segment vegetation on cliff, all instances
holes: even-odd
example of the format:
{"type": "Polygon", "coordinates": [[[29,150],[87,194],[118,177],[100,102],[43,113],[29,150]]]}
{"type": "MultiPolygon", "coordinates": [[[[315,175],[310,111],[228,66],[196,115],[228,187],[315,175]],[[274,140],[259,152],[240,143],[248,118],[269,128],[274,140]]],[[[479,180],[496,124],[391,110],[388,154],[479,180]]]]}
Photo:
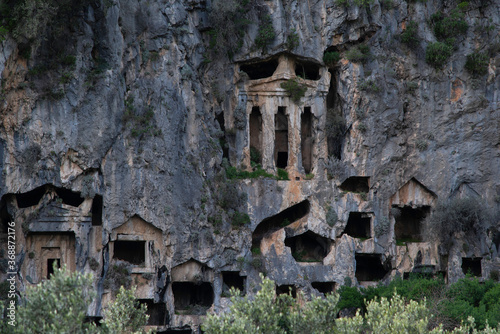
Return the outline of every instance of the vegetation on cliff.
{"type": "Polygon", "coordinates": [[[491,281],[481,286],[477,280],[464,279],[446,289],[442,280],[415,279],[407,281],[397,280],[386,287],[370,288],[362,291],[346,286],[340,289],[340,293],[328,294],[324,298],[314,297],[309,301],[304,301],[304,296],[300,295],[296,300],[289,294],[277,295],[273,281],[262,276],[261,290],[252,299],[240,297],[238,289],[230,291],[232,304],[228,313],[208,315],[202,327],[205,333],[351,333],[485,333],[499,333],[500,327],[494,329],[500,321],[500,303],[498,297],[500,290],[500,284],[491,281]],[[357,311],[354,317],[338,317],[339,310],[353,307],[357,311]],[[477,313],[467,311],[466,303],[478,302],[477,313]],[[456,322],[442,324],[449,318],[456,322]],[[442,294],[445,299],[438,299],[436,293],[442,294]],[[461,313],[455,319],[452,312],[461,313]],[[479,298],[482,300],[470,300],[479,298]]]}

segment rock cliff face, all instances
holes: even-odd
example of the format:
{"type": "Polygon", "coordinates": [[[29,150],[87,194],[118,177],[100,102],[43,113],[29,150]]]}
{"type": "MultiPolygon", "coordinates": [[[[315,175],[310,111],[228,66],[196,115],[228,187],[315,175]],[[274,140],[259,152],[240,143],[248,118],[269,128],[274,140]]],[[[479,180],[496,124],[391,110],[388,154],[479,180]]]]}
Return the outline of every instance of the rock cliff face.
{"type": "Polygon", "coordinates": [[[196,330],[207,311],[224,309],[230,285],[253,294],[261,271],[277,282],[277,290],[305,291],[306,295],[330,292],[346,282],[364,286],[413,272],[442,273],[452,283],[469,270],[484,279],[500,267],[500,229],[498,218],[471,242],[458,230],[449,249],[443,251],[438,242],[425,238],[422,224],[439,202],[454,198],[477,198],[491,210],[500,207],[500,37],[500,2],[474,0],[465,5],[450,1],[306,1],[102,0],[52,2],[51,14],[43,24],[26,16],[17,25],[37,28],[31,38],[17,27],[1,42],[0,209],[2,238],[6,238],[8,220],[16,221],[18,291],[49,277],[53,263],[94,274],[97,296],[88,313],[97,317],[121,284],[138,284],[137,298],[148,304],[152,324],[167,332],[196,330]],[[431,59],[430,49],[438,39],[451,53],[441,66],[431,59]],[[454,19],[467,23],[468,30],[449,23],[454,19]],[[477,64],[470,61],[474,53],[482,60],[477,64]],[[437,31],[440,24],[449,36],[437,31]]]}

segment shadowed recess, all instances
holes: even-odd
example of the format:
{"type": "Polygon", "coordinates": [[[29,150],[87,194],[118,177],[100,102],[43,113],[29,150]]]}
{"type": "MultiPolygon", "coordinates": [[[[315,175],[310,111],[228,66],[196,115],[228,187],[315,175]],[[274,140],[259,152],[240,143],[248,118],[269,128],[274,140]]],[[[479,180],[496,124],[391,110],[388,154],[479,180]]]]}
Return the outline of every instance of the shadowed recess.
{"type": "Polygon", "coordinates": [[[350,212],[347,224],[344,233],[354,238],[371,238],[371,218],[369,214],[361,212],[350,212]]]}
{"type": "Polygon", "coordinates": [[[325,257],[328,253],[330,246],[330,242],[328,239],[321,236],[311,231],[308,231],[303,234],[288,238],[285,239],[285,245],[291,248],[292,255],[297,262],[322,262],[325,257]]]}
{"type": "Polygon", "coordinates": [[[344,191],[350,192],[363,193],[368,193],[369,191],[369,177],[359,176],[352,176],[348,178],[340,185],[340,189],[344,191]]]}
{"type": "Polygon", "coordinates": [[[471,258],[464,258],[466,257],[462,258],[462,270],[464,274],[472,274],[472,275],[477,277],[481,277],[482,271],[481,262],[482,258],[481,257],[471,258]]]}
{"type": "Polygon", "coordinates": [[[154,326],[163,326],[167,324],[167,312],[165,303],[156,303],[151,299],[138,299],[139,303],[146,304],[147,308],[146,314],[150,316],[148,320],[147,325],[154,326]]]}
{"type": "Polygon", "coordinates": [[[296,288],[294,285],[281,285],[276,287],[276,295],[289,294],[294,298],[296,298],[297,289],[296,288]]]}
{"type": "Polygon", "coordinates": [[[319,65],[316,64],[311,62],[300,61],[296,61],[295,72],[296,75],[304,79],[313,80],[319,80],[320,78],[319,69],[320,69],[319,65]]]}
{"type": "Polygon", "coordinates": [[[308,214],[310,209],[310,204],[308,200],[305,200],[288,208],[282,211],[277,214],[267,218],[261,221],[257,226],[253,233],[252,237],[252,241],[253,247],[259,247],[262,239],[266,234],[274,232],[281,228],[293,223],[302,218],[308,214]]]}
{"type": "Polygon", "coordinates": [[[172,282],[172,291],[174,295],[174,303],[176,311],[185,311],[184,314],[205,314],[207,309],[213,304],[214,296],[212,285],[208,282],[172,282]]]}
{"type": "Polygon", "coordinates": [[[335,282],[312,282],[311,284],[313,288],[317,290],[319,292],[325,294],[331,293],[335,291],[335,282]]]}
{"type": "Polygon", "coordinates": [[[425,218],[430,212],[430,206],[422,206],[414,208],[409,206],[405,206],[401,208],[395,208],[397,213],[394,218],[395,218],[395,224],[394,228],[396,239],[397,241],[418,242],[423,241],[422,234],[422,225],[425,218]]]}
{"type": "Polygon", "coordinates": [[[246,277],[244,276],[240,276],[240,273],[237,271],[223,271],[222,274],[223,283],[222,292],[223,294],[228,295],[231,288],[233,287],[241,291],[241,295],[245,295],[245,283],[246,277]]]}
{"type": "Polygon", "coordinates": [[[84,200],[85,199],[81,197],[79,193],[71,191],[72,190],[61,188],[57,188],[55,189],[57,196],[61,199],[63,203],[71,206],[78,207],[84,200]]]}
{"type": "Polygon", "coordinates": [[[378,281],[384,278],[389,271],[383,265],[381,259],[381,255],[377,254],[366,254],[356,253],[355,257],[356,263],[356,270],[355,275],[358,281],[378,281]]]}
{"type": "Polygon", "coordinates": [[[38,204],[45,193],[46,189],[45,185],[36,188],[32,190],[25,193],[16,194],[16,198],[18,207],[21,208],[26,208],[32,206],[34,206],[38,204]]]}
{"type": "Polygon", "coordinates": [[[130,264],[140,265],[144,264],[145,260],[145,241],[136,241],[116,240],[114,243],[114,251],[113,258],[129,262],[130,264]]]}
{"type": "Polygon", "coordinates": [[[276,58],[270,60],[247,64],[240,65],[240,70],[245,72],[251,80],[267,78],[272,76],[278,66],[278,59],[274,59],[276,58]]]}

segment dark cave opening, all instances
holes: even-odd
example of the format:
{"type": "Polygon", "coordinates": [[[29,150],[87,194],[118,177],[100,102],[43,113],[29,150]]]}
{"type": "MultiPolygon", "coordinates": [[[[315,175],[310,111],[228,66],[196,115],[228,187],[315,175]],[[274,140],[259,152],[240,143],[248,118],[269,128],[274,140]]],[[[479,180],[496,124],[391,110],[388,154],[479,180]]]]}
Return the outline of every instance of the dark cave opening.
{"type": "Polygon", "coordinates": [[[385,269],[382,263],[381,259],[381,255],[377,254],[368,254],[356,253],[355,257],[356,265],[356,270],[355,275],[358,281],[378,281],[384,278],[389,271],[390,270],[385,269]]]}
{"type": "Polygon", "coordinates": [[[348,178],[339,186],[342,191],[360,193],[368,193],[369,191],[369,181],[370,177],[360,176],[352,176],[348,178]]]}
{"type": "Polygon", "coordinates": [[[225,125],[224,114],[222,111],[217,115],[216,116],[216,120],[219,124],[220,128],[224,135],[219,138],[219,143],[222,149],[223,153],[223,158],[225,158],[229,159],[229,146],[227,142],[227,138],[225,130],[225,125]]]}
{"type": "Polygon", "coordinates": [[[264,61],[246,64],[240,64],[240,70],[245,72],[251,80],[267,78],[272,76],[278,66],[278,59],[274,58],[267,61],[264,61]]]}
{"type": "Polygon", "coordinates": [[[165,326],[167,323],[168,314],[166,308],[166,303],[154,303],[154,300],[150,299],[138,299],[138,303],[147,305],[147,309],[146,313],[149,317],[147,324],[149,326],[165,326]]]}
{"type": "Polygon", "coordinates": [[[114,247],[113,258],[120,260],[126,261],[132,264],[137,265],[143,265],[145,262],[145,241],[137,241],[119,240],[115,240],[114,243],[114,247]]]}
{"type": "Polygon", "coordinates": [[[328,155],[333,156],[340,160],[342,159],[342,146],[344,141],[346,130],[346,123],[342,113],[342,109],[338,102],[337,86],[335,73],[330,68],[329,72],[331,76],[329,88],[326,99],[327,111],[325,128],[327,140],[328,155]]]}
{"type": "Polygon", "coordinates": [[[16,197],[18,208],[26,208],[32,206],[34,206],[38,204],[45,193],[46,192],[46,188],[45,186],[41,186],[25,193],[15,194],[16,197]]]}
{"type": "Polygon", "coordinates": [[[360,238],[367,239],[371,237],[371,215],[367,213],[361,212],[350,212],[346,227],[345,228],[344,233],[354,238],[360,238]]]}
{"type": "Polygon", "coordinates": [[[464,257],[463,259],[462,257],[462,270],[464,274],[472,274],[473,276],[480,277],[482,276],[482,269],[481,262],[482,258],[481,257],[469,258],[464,257]]]}
{"type": "Polygon", "coordinates": [[[101,195],[95,195],[95,197],[93,198],[91,210],[92,216],[92,226],[101,226],[102,224],[102,219],[103,203],[103,199],[101,195]]]}
{"type": "Polygon", "coordinates": [[[319,72],[320,66],[317,64],[310,62],[308,62],[296,60],[295,65],[295,74],[300,77],[304,79],[311,80],[319,80],[320,76],[319,72]]]}
{"type": "Polygon", "coordinates": [[[409,206],[405,206],[401,208],[393,207],[398,214],[393,214],[395,219],[395,224],[394,228],[396,239],[397,241],[412,242],[419,242],[423,241],[422,234],[422,229],[423,221],[430,212],[430,206],[421,206],[414,208],[409,206]]]}
{"type": "Polygon", "coordinates": [[[156,333],[161,334],[193,334],[193,331],[189,328],[181,328],[175,329],[177,328],[173,328],[162,331],[159,331],[156,333]]]}
{"type": "Polygon", "coordinates": [[[222,274],[223,285],[222,288],[222,294],[225,296],[229,296],[230,289],[233,287],[241,291],[241,295],[245,295],[245,285],[246,277],[244,276],[240,276],[240,273],[237,271],[223,271],[222,274]]]}
{"type": "Polygon", "coordinates": [[[0,233],[5,234],[9,233],[8,232],[8,224],[9,222],[13,222],[13,218],[12,217],[9,213],[7,207],[7,202],[4,196],[0,202],[0,233]]]}
{"type": "Polygon", "coordinates": [[[313,288],[317,290],[317,291],[326,295],[326,294],[331,293],[335,291],[335,282],[312,282],[311,284],[313,288]]]}
{"type": "Polygon", "coordinates": [[[297,262],[322,262],[328,253],[330,245],[330,241],[328,239],[321,236],[311,231],[308,231],[303,234],[291,237],[285,239],[285,246],[290,247],[291,249],[292,255],[297,262]]]}
{"type": "Polygon", "coordinates": [[[54,274],[54,265],[56,269],[61,268],[61,262],[59,258],[50,258],[48,259],[47,260],[47,277],[45,278],[50,279],[51,274],[54,274]]]}
{"type": "Polygon", "coordinates": [[[261,164],[262,144],[261,140],[262,136],[262,115],[260,111],[259,107],[252,107],[252,111],[250,115],[249,121],[250,125],[250,153],[252,162],[259,164],[261,164]],[[252,150],[257,151],[253,154],[252,150]]]}
{"type": "Polygon", "coordinates": [[[76,207],[83,203],[84,199],[84,198],[81,197],[79,193],[71,191],[71,190],[63,188],[56,188],[55,190],[57,195],[62,201],[65,204],[76,207]]]}
{"type": "Polygon", "coordinates": [[[275,117],[275,147],[274,151],[275,157],[275,163],[277,168],[286,168],[288,164],[288,117],[285,112],[287,107],[278,107],[278,111],[275,117]]]}
{"type": "Polygon", "coordinates": [[[210,308],[214,300],[214,292],[211,283],[207,282],[172,282],[172,291],[174,295],[174,305],[176,311],[185,311],[185,314],[204,314],[208,308],[210,308]]]}
{"type": "Polygon", "coordinates": [[[252,243],[253,247],[259,247],[262,239],[266,234],[274,232],[302,218],[308,214],[310,209],[310,204],[308,200],[305,200],[282,211],[277,214],[270,217],[266,218],[259,223],[254,231],[252,235],[252,243]]]}
{"type": "Polygon", "coordinates": [[[500,254],[500,233],[498,230],[493,236],[492,241],[495,246],[496,246],[497,250],[497,252],[499,252],[500,254]]]}
{"type": "Polygon", "coordinates": [[[302,166],[306,174],[310,174],[312,167],[312,152],[313,148],[312,125],[312,118],[311,107],[304,107],[304,111],[301,116],[301,144],[302,166]]]}
{"type": "Polygon", "coordinates": [[[281,285],[276,287],[276,295],[289,294],[294,298],[296,298],[297,292],[296,286],[294,285],[281,285]]]}
{"type": "Polygon", "coordinates": [[[410,272],[404,272],[403,275],[403,279],[408,279],[412,277],[416,277],[421,278],[430,279],[435,277],[435,266],[433,265],[415,265],[412,271],[410,272]]]}

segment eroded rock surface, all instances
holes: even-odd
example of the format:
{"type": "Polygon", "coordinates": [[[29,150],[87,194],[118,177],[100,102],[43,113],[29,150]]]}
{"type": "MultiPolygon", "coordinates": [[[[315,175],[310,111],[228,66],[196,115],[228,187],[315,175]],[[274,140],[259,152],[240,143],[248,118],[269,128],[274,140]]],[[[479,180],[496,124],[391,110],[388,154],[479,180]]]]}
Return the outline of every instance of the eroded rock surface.
{"type": "Polygon", "coordinates": [[[26,44],[10,35],[1,42],[0,65],[2,84],[0,119],[0,215],[4,240],[8,220],[16,221],[18,291],[49,277],[53,263],[93,274],[97,297],[89,309],[89,316],[99,316],[120,285],[138,284],[137,296],[151,311],[150,324],[162,329],[197,329],[206,312],[227,308],[229,287],[235,286],[252,295],[263,271],[280,286],[311,294],[328,293],[349,280],[363,287],[413,272],[428,274],[443,273],[451,283],[468,271],[483,278],[500,269],[500,228],[498,220],[471,244],[458,232],[448,254],[442,254],[437,243],[423,238],[422,221],[441,199],[477,197],[490,209],[500,209],[500,81],[498,77],[500,16],[499,1],[472,1],[462,14],[469,27],[464,35],[457,35],[454,53],[441,69],[425,62],[425,49],[436,40],[429,16],[439,11],[449,14],[457,5],[446,2],[373,1],[366,7],[327,1],[250,1],[250,22],[238,36],[238,47],[216,54],[213,8],[233,10],[237,2],[203,1],[84,1],[76,12],[60,16],[67,39],[56,39],[54,31],[41,29],[37,37],[41,43],[26,44]],[[228,180],[225,169],[251,172],[258,163],[267,174],[288,173],[288,181],[267,176],[228,180]],[[478,51],[487,54],[486,71],[478,76],[465,69],[466,56],[478,51]],[[413,20],[417,25],[418,44],[412,48],[401,42],[401,35],[413,20]],[[255,42],[268,14],[275,36],[259,48],[255,42]],[[339,52],[338,62],[324,64],[325,52],[339,52]],[[285,90],[284,85],[292,83],[302,94],[285,90]]]}

